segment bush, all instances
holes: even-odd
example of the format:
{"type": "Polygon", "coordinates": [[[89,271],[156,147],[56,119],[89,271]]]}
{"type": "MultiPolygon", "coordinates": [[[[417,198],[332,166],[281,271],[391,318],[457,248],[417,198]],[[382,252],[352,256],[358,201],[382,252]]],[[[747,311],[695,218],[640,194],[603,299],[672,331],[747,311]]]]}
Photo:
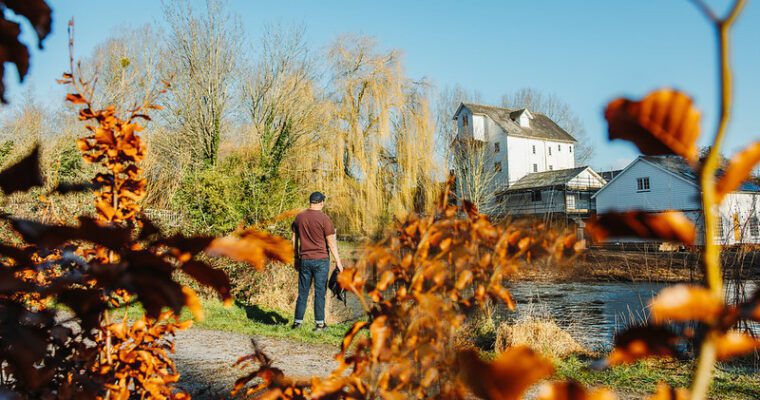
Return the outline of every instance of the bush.
{"type": "Polygon", "coordinates": [[[292,179],[282,176],[266,177],[251,158],[244,154],[232,154],[215,167],[193,171],[187,174],[172,201],[174,208],[184,214],[194,231],[217,234],[231,231],[241,224],[248,225],[256,225],[270,232],[285,235],[289,232],[290,220],[274,221],[275,217],[284,212],[302,206],[305,192],[292,179]]]}

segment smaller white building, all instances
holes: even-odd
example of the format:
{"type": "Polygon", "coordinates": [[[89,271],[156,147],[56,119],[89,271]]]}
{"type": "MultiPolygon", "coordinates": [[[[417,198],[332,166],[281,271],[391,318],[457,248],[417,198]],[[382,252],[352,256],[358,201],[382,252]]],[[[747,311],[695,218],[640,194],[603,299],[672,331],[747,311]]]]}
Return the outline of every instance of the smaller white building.
{"type": "MultiPolygon", "coordinates": [[[[697,227],[697,245],[704,245],[704,224],[698,176],[682,157],[674,156],[639,156],[605,186],[593,195],[598,214],[636,210],[640,211],[655,212],[674,210],[683,212],[697,227]]],[[[719,207],[719,221],[715,234],[717,243],[727,245],[746,243],[760,243],[760,187],[750,183],[745,183],[735,192],[728,194],[719,207]]],[[[634,237],[626,241],[637,241],[634,237]]]]}
{"type": "Polygon", "coordinates": [[[588,166],[574,168],[541,172],[528,174],[512,184],[505,190],[498,192],[496,201],[499,205],[499,209],[509,216],[562,214],[568,217],[588,217],[596,209],[592,196],[595,192],[604,186],[606,181],[588,166]]]}

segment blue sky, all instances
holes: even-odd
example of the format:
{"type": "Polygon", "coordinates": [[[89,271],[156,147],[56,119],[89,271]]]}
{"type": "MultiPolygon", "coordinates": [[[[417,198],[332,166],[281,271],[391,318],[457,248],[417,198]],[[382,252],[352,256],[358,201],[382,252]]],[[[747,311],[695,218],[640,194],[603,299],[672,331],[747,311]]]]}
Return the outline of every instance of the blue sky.
{"type": "MultiPolygon", "coordinates": [[[[308,40],[313,48],[322,49],[341,33],[352,32],[375,36],[383,48],[402,49],[407,74],[414,79],[425,78],[441,86],[458,83],[481,92],[486,102],[497,104],[503,93],[526,87],[555,94],[570,104],[582,120],[596,149],[591,165],[599,169],[622,167],[637,155],[635,147],[626,143],[609,143],[602,114],[603,106],[611,99],[621,95],[637,98],[656,88],[669,86],[690,92],[703,114],[701,143],[707,143],[713,136],[717,103],[715,48],[713,32],[706,20],[688,0],[488,1],[364,1],[228,0],[229,9],[239,17],[248,38],[255,41],[267,23],[305,24],[308,40]]],[[[66,21],[73,16],[76,21],[78,54],[88,55],[93,47],[115,32],[129,25],[136,27],[149,23],[162,24],[161,1],[49,0],[54,12],[54,29],[42,52],[34,50],[30,75],[26,83],[38,97],[52,101],[63,93],[53,82],[67,67],[66,21]]],[[[760,38],[760,2],[749,2],[733,32],[733,56],[736,88],[734,119],[729,128],[725,152],[730,155],[751,141],[760,139],[760,38]]],[[[21,102],[28,91],[15,83],[15,73],[9,67],[6,78],[11,103],[21,102]]],[[[707,1],[720,13],[727,8],[729,1],[707,1]]]]}

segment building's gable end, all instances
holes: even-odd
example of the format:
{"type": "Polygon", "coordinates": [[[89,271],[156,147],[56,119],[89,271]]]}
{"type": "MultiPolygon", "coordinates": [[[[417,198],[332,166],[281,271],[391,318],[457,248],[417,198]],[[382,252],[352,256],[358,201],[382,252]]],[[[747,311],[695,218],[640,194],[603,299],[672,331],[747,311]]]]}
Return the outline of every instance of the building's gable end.
{"type": "Polygon", "coordinates": [[[695,181],[686,178],[658,164],[649,161],[645,158],[641,157],[640,159],[648,164],[653,166],[659,169],[688,184],[700,188],[699,184],[695,181]]]}
{"type": "Polygon", "coordinates": [[[639,158],[595,195],[598,212],[603,213],[617,211],[625,211],[636,210],[652,212],[671,210],[693,211],[702,208],[699,199],[699,188],[677,176],[648,162],[641,162],[639,158]]]}

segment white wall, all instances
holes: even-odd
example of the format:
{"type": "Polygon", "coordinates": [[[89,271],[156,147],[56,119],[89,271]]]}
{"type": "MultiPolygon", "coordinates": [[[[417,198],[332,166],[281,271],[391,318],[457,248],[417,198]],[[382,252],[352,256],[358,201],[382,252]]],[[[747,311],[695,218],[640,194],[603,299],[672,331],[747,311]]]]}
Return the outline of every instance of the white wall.
{"type": "Polygon", "coordinates": [[[484,121],[485,117],[481,115],[472,115],[471,119],[472,121],[472,126],[473,138],[477,140],[486,140],[485,127],[484,121]]]}
{"type": "MultiPolygon", "coordinates": [[[[596,200],[596,209],[599,214],[608,212],[633,210],[652,211],[680,210],[694,223],[697,231],[696,245],[704,245],[704,221],[702,212],[700,191],[697,187],[639,158],[634,164],[606,186],[604,190],[597,193],[596,200]],[[650,192],[638,192],[636,177],[650,177],[650,192]]],[[[727,195],[719,208],[719,213],[723,224],[722,237],[716,237],[716,243],[731,245],[739,243],[760,243],[760,235],[756,236],[751,235],[749,223],[751,217],[760,218],[760,193],[735,192],[727,195]]],[[[634,238],[626,238],[626,241],[641,241],[634,238]]]]}
{"type": "Polygon", "coordinates": [[[473,135],[472,124],[472,114],[468,108],[462,108],[459,113],[456,120],[457,128],[457,134],[460,139],[472,139],[473,135]],[[463,122],[465,115],[468,119],[468,123],[467,127],[463,126],[463,122]]]}
{"type": "Polygon", "coordinates": [[[598,213],[633,210],[651,211],[678,210],[694,210],[701,209],[698,187],[641,159],[637,159],[630,167],[609,183],[596,196],[596,207],[598,213]],[[649,177],[650,185],[650,191],[637,191],[637,181],[638,177],[649,177]]]}
{"type": "Polygon", "coordinates": [[[722,237],[718,238],[718,242],[723,244],[750,243],[760,243],[760,236],[752,234],[750,230],[750,218],[754,217],[760,219],[760,193],[744,193],[739,192],[728,194],[724,199],[719,209],[719,214],[723,222],[723,233],[722,237]]]}
{"type": "Polygon", "coordinates": [[[533,165],[537,164],[537,172],[541,172],[548,171],[550,165],[555,170],[575,168],[574,155],[569,148],[572,144],[558,142],[554,142],[537,139],[514,136],[507,136],[507,145],[509,149],[509,182],[513,183],[528,174],[534,172],[533,165]],[[536,154],[533,154],[533,145],[536,149],[536,154]],[[551,155],[549,155],[549,148],[551,147],[551,155]]]}
{"type": "Polygon", "coordinates": [[[606,183],[602,179],[591,172],[589,167],[587,168],[579,173],[579,174],[568,182],[568,186],[572,187],[581,188],[599,188],[603,187],[606,183]]]}

